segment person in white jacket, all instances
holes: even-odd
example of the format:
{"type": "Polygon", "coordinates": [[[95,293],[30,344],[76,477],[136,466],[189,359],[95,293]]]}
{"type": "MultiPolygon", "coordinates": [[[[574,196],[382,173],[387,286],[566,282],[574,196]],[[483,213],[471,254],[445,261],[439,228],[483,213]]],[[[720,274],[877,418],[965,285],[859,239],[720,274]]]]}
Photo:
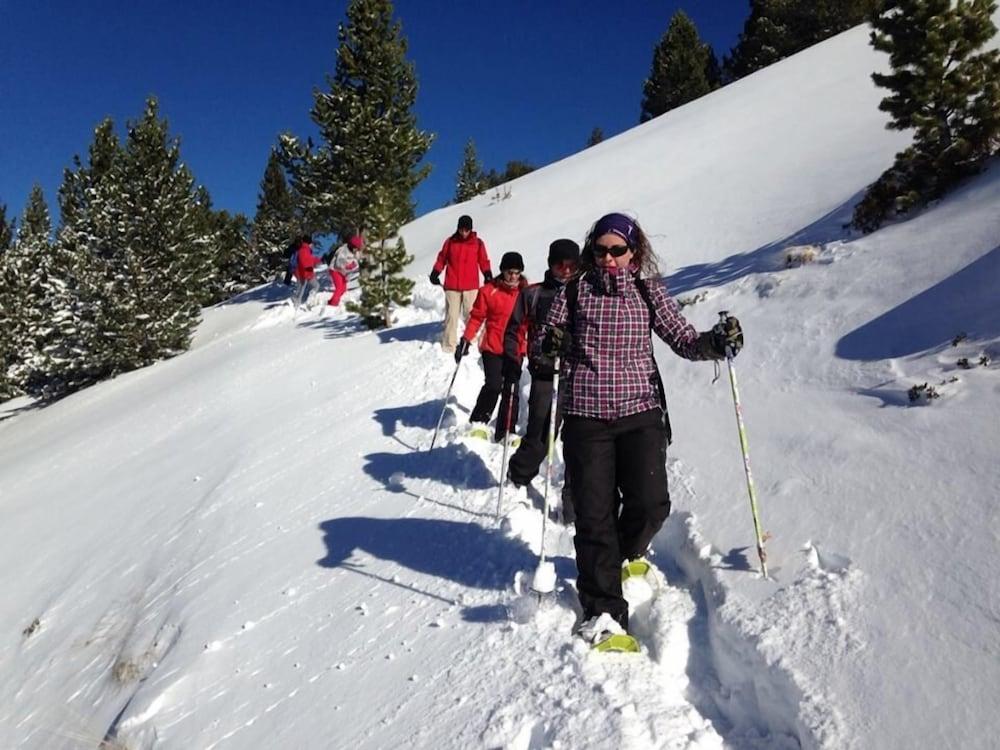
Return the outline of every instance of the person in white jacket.
{"type": "Polygon", "coordinates": [[[348,274],[357,271],[359,267],[359,255],[363,247],[363,238],[359,235],[354,235],[344,244],[335,251],[331,260],[329,270],[333,289],[333,293],[328,303],[331,306],[338,306],[343,295],[347,288],[347,280],[348,274]]]}

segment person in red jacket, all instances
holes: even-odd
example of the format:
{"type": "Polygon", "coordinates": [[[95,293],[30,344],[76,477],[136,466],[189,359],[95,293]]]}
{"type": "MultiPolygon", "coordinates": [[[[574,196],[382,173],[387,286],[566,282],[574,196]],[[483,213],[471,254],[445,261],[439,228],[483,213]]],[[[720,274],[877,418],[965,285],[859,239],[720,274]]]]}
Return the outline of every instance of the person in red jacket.
{"type": "Polygon", "coordinates": [[[313,295],[318,292],[319,286],[315,276],[315,268],[322,260],[313,253],[311,236],[302,236],[296,258],[296,269],[295,276],[300,285],[297,294],[297,303],[300,308],[305,306],[313,295]]]}
{"type": "MultiPolygon", "coordinates": [[[[485,330],[479,345],[486,379],[470,417],[470,423],[487,423],[491,417],[503,387],[504,337],[506,327],[521,289],[527,284],[523,274],[524,264],[521,254],[509,251],[503,255],[500,265],[501,276],[484,284],[479,290],[464,332],[455,350],[455,359],[457,363],[468,353],[470,346],[481,326],[485,321],[485,330]]],[[[505,413],[497,423],[496,436],[500,440],[507,433],[507,422],[505,413]]],[[[517,393],[515,388],[510,425],[516,424],[517,414],[517,393]]],[[[518,346],[521,357],[526,353],[526,338],[522,331],[518,346]]]]}
{"type": "Polygon", "coordinates": [[[441,285],[440,274],[447,269],[444,281],[446,308],[445,322],[441,342],[442,350],[450,353],[455,351],[459,316],[467,321],[479,289],[479,274],[482,273],[484,282],[489,282],[493,277],[484,241],[473,231],[473,222],[470,216],[464,215],[459,218],[456,232],[446,240],[438,255],[429,278],[432,284],[441,285]]]}

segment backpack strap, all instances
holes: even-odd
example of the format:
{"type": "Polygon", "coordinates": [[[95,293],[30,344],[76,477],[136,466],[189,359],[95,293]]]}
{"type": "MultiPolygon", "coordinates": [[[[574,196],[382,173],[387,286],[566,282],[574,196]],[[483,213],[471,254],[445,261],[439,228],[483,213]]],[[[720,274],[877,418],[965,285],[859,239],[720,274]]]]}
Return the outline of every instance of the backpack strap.
{"type": "Polygon", "coordinates": [[[672,442],[672,430],[669,417],[665,395],[665,391],[658,365],[653,354],[652,339],[652,330],[655,313],[655,309],[645,280],[641,278],[636,273],[634,280],[637,288],[641,296],[649,309],[650,317],[650,335],[651,343],[650,350],[653,361],[660,404],[662,411],[668,447],[672,442]]]}

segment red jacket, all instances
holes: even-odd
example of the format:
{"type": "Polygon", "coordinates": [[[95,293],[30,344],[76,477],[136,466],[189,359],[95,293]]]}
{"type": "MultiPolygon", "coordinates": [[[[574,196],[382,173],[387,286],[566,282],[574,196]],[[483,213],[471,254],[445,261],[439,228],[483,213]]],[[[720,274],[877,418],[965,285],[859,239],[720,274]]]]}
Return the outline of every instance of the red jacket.
{"type": "MultiPolygon", "coordinates": [[[[500,355],[504,354],[504,335],[506,327],[521,289],[527,285],[526,279],[522,276],[517,287],[510,287],[500,279],[492,280],[480,288],[462,337],[472,343],[484,320],[486,328],[479,345],[480,351],[500,355]]],[[[518,355],[523,356],[526,351],[526,338],[522,330],[518,339],[518,355]]]]}
{"type": "Polygon", "coordinates": [[[301,280],[306,281],[315,278],[315,266],[321,262],[321,259],[316,257],[312,251],[311,245],[304,243],[299,248],[297,256],[296,271],[296,276],[301,280]]]}
{"type": "Polygon", "coordinates": [[[451,236],[445,241],[432,270],[439,274],[447,267],[443,289],[455,291],[472,291],[479,287],[479,273],[482,272],[485,278],[491,275],[490,263],[484,243],[473,230],[464,241],[457,233],[451,236]]]}

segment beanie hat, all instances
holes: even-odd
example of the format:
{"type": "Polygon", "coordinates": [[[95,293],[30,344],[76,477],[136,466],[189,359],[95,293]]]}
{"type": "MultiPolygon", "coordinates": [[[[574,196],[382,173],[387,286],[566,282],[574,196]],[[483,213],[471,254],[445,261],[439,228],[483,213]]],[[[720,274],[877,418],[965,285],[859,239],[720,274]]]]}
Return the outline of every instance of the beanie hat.
{"type": "Polygon", "coordinates": [[[575,241],[568,239],[557,239],[550,244],[548,255],[548,264],[551,266],[565,261],[578,262],[580,254],[580,249],[575,241]]]}
{"type": "Polygon", "coordinates": [[[458,220],[457,228],[460,230],[465,229],[471,231],[473,228],[473,221],[471,217],[467,215],[462,215],[458,220]]]}
{"type": "Polygon", "coordinates": [[[636,244],[638,229],[635,221],[628,216],[618,213],[611,213],[600,218],[594,226],[590,239],[594,240],[606,234],[613,234],[622,238],[629,246],[634,248],[636,244]]]}
{"type": "Polygon", "coordinates": [[[363,244],[363,238],[359,235],[354,235],[349,238],[347,242],[348,246],[353,249],[357,250],[362,248],[363,244]]]}
{"type": "Polygon", "coordinates": [[[524,270],[524,263],[521,254],[516,252],[506,252],[502,257],[499,267],[501,271],[512,269],[524,270]]]}

